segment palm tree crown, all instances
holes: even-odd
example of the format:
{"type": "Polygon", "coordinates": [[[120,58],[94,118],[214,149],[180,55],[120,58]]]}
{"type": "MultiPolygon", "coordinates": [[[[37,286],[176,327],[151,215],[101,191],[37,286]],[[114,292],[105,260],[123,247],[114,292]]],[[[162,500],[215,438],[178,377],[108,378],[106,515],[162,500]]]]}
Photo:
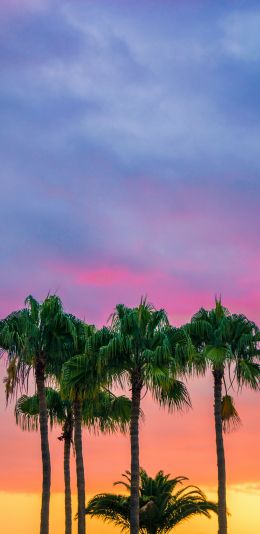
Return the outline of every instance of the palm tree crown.
{"type": "Polygon", "coordinates": [[[139,382],[140,386],[149,389],[157,400],[161,403],[168,403],[173,399],[176,404],[190,404],[188,393],[183,383],[179,383],[177,388],[176,374],[173,380],[169,381],[169,370],[173,353],[169,335],[171,330],[165,310],[157,310],[143,298],[138,306],[134,308],[129,308],[121,304],[117,306],[115,311],[111,318],[110,340],[100,348],[100,357],[102,364],[106,366],[108,373],[122,385],[126,382],[132,387],[134,381],[139,382]],[[171,390],[174,383],[176,390],[171,390]],[[169,397],[165,394],[169,390],[169,397]]]}
{"type": "MultiPolygon", "coordinates": [[[[198,488],[194,486],[186,486],[185,488],[177,489],[180,484],[187,479],[184,477],[178,477],[171,479],[169,475],[165,475],[163,471],[159,471],[154,478],[148,476],[145,470],[141,470],[140,475],[140,486],[139,490],[140,508],[140,532],[143,534],[165,534],[172,531],[183,521],[196,515],[204,515],[210,518],[210,511],[217,512],[217,507],[215,503],[208,501],[202,491],[198,488]]],[[[86,509],[86,513],[93,517],[97,517],[121,527],[122,531],[129,531],[130,525],[130,496],[106,493],[96,495],[90,500],[86,509]]],[[[121,484],[129,492],[130,490],[131,476],[128,470],[124,475],[125,481],[116,482],[115,485],[121,484]]]]}
{"type": "MultiPolygon", "coordinates": [[[[245,385],[255,389],[259,388],[260,366],[258,362],[260,352],[259,348],[260,334],[257,325],[242,314],[231,314],[226,308],[222,306],[221,300],[216,300],[215,308],[209,311],[202,308],[192,317],[191,322],[187,327],[192,340],[198,351],[199,356],[195,364],[199,367],[201,363],[202,369],[208,366],[212,368],[221,370],[226,366],[229,371],[237,381],[240,387],[245,385]]],[[[230,382],[233,383],[233,377],[230,382]]]]}
{"type": "Polygon", "coordinates": [[[26,379],[31,368],[37,371],[37,366],[41,365],[44,369],[44,374],[59,374],[62,363],[71,355],[75,354],[76,346],[78,339],[77,334],[76,323],[84,326],[82,322],[77,320],[73,321],[73,316],[64,312],[60,298],[55,295],[50,295],[41,303],[39,302],[30,295],[26,298],[25,303],[26,307],[20,310],[13,312],[0,322],[0,346],[7,352],[9,362],[13,367],[15,372],[10,372],[6,380],[7,395],[15,391],[18,385],[22,386],[26,386],[26,379]]]}

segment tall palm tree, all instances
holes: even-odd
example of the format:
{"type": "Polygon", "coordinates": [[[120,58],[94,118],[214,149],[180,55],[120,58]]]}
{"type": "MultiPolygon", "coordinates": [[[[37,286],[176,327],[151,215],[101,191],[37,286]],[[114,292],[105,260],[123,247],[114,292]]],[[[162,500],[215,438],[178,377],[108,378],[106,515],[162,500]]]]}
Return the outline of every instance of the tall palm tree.
{"type": "Polygon", "coordinates": [[[175,374],[169,372],[172,355],[172,348],[168,337],[169,325],[165,310],[155,310],[147,301],[142,299],[138,307],[132,308],[121,305],[117,306],[115,312],[111,317],[111,328],[103,328],[88,339],[87,355],[95,354],[95,358],[91,365],[90,374],[88,368],[89,357],[83,356],[74,359],[73,367],[68,371],[67,380],[76,391],[88,389],[88,384],[97,381],[105,383],[116,383],[123,387],[127,383],[131,390],[131,420],[130,425],[131,447],[131,485],[130,526],[131,534],[138,534],[139,529],[139,425],[141,400],[143,392],[150,390],[156,400],[171,407],[181,408],[190,404],[189,396],[185,385],[177,379],[175,374]]]}
{"type": "Polygon", "coordinates": [[[168,319],[164,310],[157,310],[143,298],[138,306],[134,308],[129,308],[123,305],[118,305],[112,317],[111,329],[113,335],[107,346],[101,347],[101,354],[112,376],[121,384],[125,381],[129,384],[131,391],[132,408],[130,429],[131,445],[131,485],[130,508],[130,534],[139,534],[139,480],[140,475],[139,452],[139,422],[142,393],[145,389],[151,391],[155,399],[162,403],[179,408],[190,404],[189,396],[186,387],[174,377],[169,380],[169,368],[172,354],[167,334],[169,327],[168,319]]]}
{"type": "MultiPolygon", "coordinates": [[[[210,518],[210,512],[217,512],[217,507],[215,503],[207,500],[203,492],[196,486],[187,486],[181,489],[176,490],[177,486],[187,479],[186,477],[178,477],[171,479],[160,470],[154,478],[149,477],[145,471],[141,469],[140,474],[139,501],[140,499],[140,524],[139,531],[143,534],[166,534],[172,531],[185,520],[197,515],[203,515],[210,518]]],[[[122,531],[130,531],[130,497],[126,495],[106,493],[96,495],[89,501],[85,512],[92,517],[100,518],[117,526],[121,527],[122,531]]],[[[131,488],[131,475],[128,471],[123,475],[126,481],[116,482],[115,485],[121,484],[129,493],[131,488]]]]}
{"type": "MultiPolygon", "coordinates": [[[[65,534],[71,534],[72,530],[72,516],[71,495],[70,472],[70,458],[71,446],[73,442],[73,420],[71,403],[62,399],[59,392],[51,388],[45,388],[45,392],[49,421],[52,428],[54,424],[62,425],[62,434],[58,439],[64,442],[64,477],[65,499],[65,534]]],[[[23,395],[16,401],[15,410],[16,421],[22,429],[27,431],[38,430],[39,422],[39,399],[37,394],[31,396],[23,395]]]]}
{"type": "MultiPolygon", "coordinates": [[[[64,364],[61,379],[61,385],[62,393],[65,397],[70,399],[72,403],[74,422],[74,436],[76,460],[77,490],[78,506],[77,516],[78,518],[78,534],[85,534],[86,527],[85,524],[85,516],[84,512],[85,506],[85,479],[83,453],[82,438],[82,429],[83,407],[84,396],[77,384],[74,380],[74,376],[78,368],[78,361],[79,357],[74,357],[64,364]]],[[[86,373],[84,373],[84,381],[88,384],[90,391],[92,391],[92,362],[88,360],[88,367],[86,373]]],[[[98,393],[96,389],[94,393],[98,393]]]]}
{"type": "MultiPolygon", "coordinates": [[[[64,397],[72,402],[72,409],[74,425],[74,440],[76,459],[76,464],[78,507],[78,534],[85,534],[85,517],[83,512],[85,505],[85,480],[83,455],[82,436],[83,400],[78,390],[72,387],[67,387],[66,377],[67,375],[67,364],[69,369],[73,368],[74,358],[72,357],[64,363],[64,365],[60,369],[59,378],[61,385],[62,394],[64,397]]],[[[84,353],[88,337],[92,335],[95,331],[95,327],[92,325],[86,325],[73,317],[73,321],[76,332],[78,354],[84,353]]]]}
{"type": "Polygon", "coordinates": [[[209,311],[202,308],[192,317],[191,322],[186,328],[198,352],[194,362],[197,372],[204,372],[208,367],[212,370],[214,385],[214,411],[218,475],[218,508],[219,534],[227,534],[226,480],[226,474],[223,432],[231,417],[238,422],[238,416],[227,390],[226,383],[228,378],[230,387],[236,382],[240,388],[247,386],[253,389],[259,389],[260,367],[257,361],[259,357],[258,343],[260,339],[258,327],[243,315],[232,314],[222,306],[221,300],[216,299],[215,308],[209,311]],[[223,385],[227,394],[223,398],[223,385]]]}
{"type": "MultiPolygon", "coordinates": [[[[85,534],[85,479],[82,440],[82,423],[89,428],[94,428],[103,432],[126,431],[130,420],[131,404],[128,398],[122,395],[118,397],[108,390],[103,388],[105,378],[101,381],[96,358],[96,350],[87,353],[89,354],[74,357],[64,364],[61,380],[61,384],[63,395],[68,396],[71,400],[73,408],[74,422],[74,433],[76,460],[77,480],[78,508],[77,516],[78,520],[78,534],[85,534]],[[84,360],[84,367],[81,366],[84,360]]],[[[94,333],[92,339],[97,335],[94,333]]]]}
{"type": "Polygon", "coordinates": [[[77,339],[75,326],[70,315],[64,313],[61,301],[57,295],[50,295],[41,303],[29,295],[25,302],[25,308],[12,313],[0,322],[0,347],[7,352],[9,364],[6,385],[7,399],[10,394],[14,394],[18,388],[26,388],[30,371],[32,368],[35,376],[36,386],[39,402],[39,418],[41,442],[42,464],[42,498],[40,534],[49,534],[49,511],[51,476],[51,467],[48,434],[48,412],[45,393],[45,379],[48,374],[54,374],[61,365],[71,354],[75,354],[77,339]]]}

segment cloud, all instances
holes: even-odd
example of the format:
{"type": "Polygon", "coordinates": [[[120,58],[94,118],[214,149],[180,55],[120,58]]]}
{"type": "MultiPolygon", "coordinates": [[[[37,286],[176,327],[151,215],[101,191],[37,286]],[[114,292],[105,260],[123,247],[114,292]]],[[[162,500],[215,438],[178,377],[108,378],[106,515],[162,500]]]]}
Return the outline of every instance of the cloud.
{"type": "Polygon", "coordinates": [[[260,485],[256,483],[255,484],[251,483],[243,483],[245,484],[235,485],[231,485],[229,489],[230,489],[230,491],[246,494],[260,495],[260,485]]]}
{"type": "Polygon", "coordinates": [[[254,9],[250,9],[241,11],[237,10],[226,16],[223,22],[224,35],[223,42],[223,46],[226,53],[230,54],[230,56],[239,61],[254,62],[258,60],[260,56],[260,39],[259,35],[260,13],[259,8],[254,9]]]}
{"type": "Polygon", "coordinates": [[[2,121],[0,150],[2,183],[1,196],[2,273],[3,297],[16,295],[19,302],[31,288],[43,296],[51,289],[60,289],[68,303],[83,312],[87,300],[97,322],[103,318],[102,305],[105,290],[106,310],[134,290],[133,301],[145,290],[162,305],[172,291],[181,302],[179,314],[184,321],[200,299],[210,304],[215,293],[222,292],[228,301],[257,316],[258,253],[259,127],[258,69],[250,45],[242,62],[232,54],[227,44],[229,37],[243,41],[241,22],[243,15],[249,29],[254,13],[253,7],[242,11],[198,3],[167,2],[159,11],[156,3],[99,3],[79,2],[47,2],[40,10],[27,7],[10,11],[2,22],[1,59],[5,74],[0,91],[0,105],[2,121]]]}
{"type": "Polygon", "coordinates": [[[0,45],[1,43],[1,50],[0,59],[2,68],[10,72],[14,69],[21,75],[20,69],[28,69],[40,67],[47,61],[52,63],[56,60],[65,61],[79,53],[81,41],[80,33],[75,31],[70,25],[66,23],[66,19],[62,17],[62,13],[52,12],[52,9],[36,10],[25,9],[20,11],[14,12],[13,16],[8,19],[8,24],[3,19],[2,23],[0,45]]]}

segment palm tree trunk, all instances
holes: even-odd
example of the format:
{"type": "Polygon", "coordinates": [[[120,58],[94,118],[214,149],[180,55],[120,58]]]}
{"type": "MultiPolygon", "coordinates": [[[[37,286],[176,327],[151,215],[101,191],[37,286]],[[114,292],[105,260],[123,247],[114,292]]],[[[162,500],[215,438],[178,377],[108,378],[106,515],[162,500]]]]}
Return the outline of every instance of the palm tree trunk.
{"type": "Polygon", "coordinates": [[[65,494],[65,534],[72,534],[72,520],[71,497],[70,473],[70,458],[71,440],[71,436],[69,433],[64,435],[64,472],[65,494]]]}
{"type": "Polygon", "coordinates": [[[226,500],[226,480],[225,459],[223,439],[223,433],[221,412],[222,390],[222,381],[224,374],[223,369],[213,369],[214,383],[214,412],[215,422],[216,442],[217,456],[218,478],[218,534],[227,534],[227,523],[226,500]]]}
{"type": "Polygon", "coordinates": [[[139,456],[139,423],[140,403],[142,384],[139,376],[132,377],[132,397],[131,418],[130,425],[131,447],[131,485],[130,508],[130,534],[139,534],[139,479],[140,475],[139,456]]]}
{"type": "Polygon", "coordinates": [[[39,411],[40,431],[41,443],[42,465],[43,474],[42,487],[42,502],[41,513],[40,534],[49,534],[49,513],[50,497],[51,475],[51,468],[48,435],[48,415],[45,392],[44,362],[42,357],[37,360],[35,372],[37,391],[39,402],[39,411]]]}
{"type": "Polygon", "coordinates": [[[78,501],[78,534],[85,534],[85,485],[84,468],[82,448],[82,416],[81,403],[77,398],[74,402],[74,422],[75,428],[74,435],[76,458],[77,487],[78,501]]]}

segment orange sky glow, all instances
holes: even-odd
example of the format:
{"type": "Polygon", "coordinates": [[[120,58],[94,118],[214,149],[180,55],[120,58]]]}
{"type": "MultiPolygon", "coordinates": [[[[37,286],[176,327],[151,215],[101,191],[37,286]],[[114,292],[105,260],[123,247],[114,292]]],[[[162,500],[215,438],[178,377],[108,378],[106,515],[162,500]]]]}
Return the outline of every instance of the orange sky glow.
{"type": "MultiPolygon", "coordinates": [[[[193,403],[193,409],[183,413],[170,414],[165,410],[159,408],[148,395],[143,399],[144,420],[141,424],[141,465],[153,476],[160,468],[174,476],[183,475],[189,477],[191,483],[198,485],[212,498],[216,497],[216,465],[211,375],[191,381],[189,387],[193,403]]],[[[4,408],[4,397],[2,392],[0,422],[3,431],[0,443],[1,471],[0,498],[3,532],[10,534],[24,534],[37,532],[39,516],[41,479],[39,437],[37,433],[22,432],[16,425],[12,413],[13,407],[4,408]],[[15,504],[15,513],[11,512],[15,504]]],[[[259,501],[260,493],[260,469],[259,398],[255,393],[247,391],[236,397],[236,404],[243,423],[239,429],[225,437],[225,442],[227,465],[228,497],[230,534],[258,534],[260,525],[259,501]]],[[[84,453],[86,473],[86,488],[89,496],[99,492],[113,490],[113,482],[119,479],[122,472],[129,467],[129,436],[117,435],[94,435],[84,431],[84,453]]],[[[63,486],[62,445],[57,439],[60,428],[55,428],[50,435],[52,462],[52,479],[51,534],[61,534],[63,530],[64,513],[63,508],[63,486]]],[[[210,534],[216,532],[216,519],[212,518],[211,522],[204,519],[195,519],[178,528],[179,534],[188,534],[192,523],[194,534],[210,534]]],[[[88,532],[92,534],[107,534],[118,531],[114,527],[92,520],[88,520],[88,532]]],[[[72,456],[72,488],[75,495],[75,462],[72,456]]]]}

